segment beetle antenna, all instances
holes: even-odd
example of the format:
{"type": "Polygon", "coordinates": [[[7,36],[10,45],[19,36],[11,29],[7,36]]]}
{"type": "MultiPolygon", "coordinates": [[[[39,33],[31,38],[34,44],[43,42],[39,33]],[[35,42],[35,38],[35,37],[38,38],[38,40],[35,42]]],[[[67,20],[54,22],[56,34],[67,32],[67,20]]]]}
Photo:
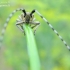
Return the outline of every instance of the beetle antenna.
{"type": "Polygon", "coordinates": [[[26,16],[26,12],[23,8],[22,12],[24,13],[24,18],[26,16]]]}
{"type": "Polygon", "coordinates": [[[33,11],[30,13],[31,18],[32,16],[32,14],[35,13],[35,10],[31,10],[33,11]]]}

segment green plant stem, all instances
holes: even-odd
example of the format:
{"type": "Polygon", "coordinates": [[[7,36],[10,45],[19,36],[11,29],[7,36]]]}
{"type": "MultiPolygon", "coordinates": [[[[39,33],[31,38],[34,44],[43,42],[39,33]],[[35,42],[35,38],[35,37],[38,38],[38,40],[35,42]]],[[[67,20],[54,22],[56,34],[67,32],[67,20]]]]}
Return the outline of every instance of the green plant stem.
{"type": "Polygon", "coordinates": [[[26,24],[23,24],[23,28],[24,28],[27,40],[27,45],[28,51],[30,62],[30,67],[31,69],[29,70],[40,70],[40,62],[37,48],[36,43],[34,37],[34,35],[30,26],[26,24]]]}

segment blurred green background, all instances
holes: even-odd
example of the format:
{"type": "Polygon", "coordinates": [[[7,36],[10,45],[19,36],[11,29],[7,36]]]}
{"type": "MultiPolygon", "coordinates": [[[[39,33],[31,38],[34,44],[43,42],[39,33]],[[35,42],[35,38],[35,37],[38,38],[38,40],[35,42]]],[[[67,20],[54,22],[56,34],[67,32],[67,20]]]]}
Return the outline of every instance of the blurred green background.
{"type": "MultiPolygon", "coordinates": [[[[0,7],[0,33],[1,35],[1,31],[6,20],[10,13],[14,10],[21,7],[25,9],[30,12],[34,9],[36,9],[49,21],[58,32],[63,38],[67,43],[69,46],[70,44],[70,32],[69,34],[70,28],[70,0],[9,0],[11,1],[7,0],[0,0],[0,2],[7,2],[7,1],[11,2],[11,6],[9,7],[0,7]]],[[[70,53],[63,43],[62,42],[57,36],[45,22],[36,14],[35,13],[36,20],[40,21],[40,26],[37,30],[35,36],[36,41],[39,54],[41,65],[41,70],[70,70],[70,53]]],[[[16,20],[18,17],[22,12],[17,12],[12,18],[10,21],[4,36],[4,39],[2,49],[0,51],[0,70],[30,70],[29,58],[28,56],[27,47],[26,38],[21,31],[17,28],[15,24],[16,24],[16,20]]]]}

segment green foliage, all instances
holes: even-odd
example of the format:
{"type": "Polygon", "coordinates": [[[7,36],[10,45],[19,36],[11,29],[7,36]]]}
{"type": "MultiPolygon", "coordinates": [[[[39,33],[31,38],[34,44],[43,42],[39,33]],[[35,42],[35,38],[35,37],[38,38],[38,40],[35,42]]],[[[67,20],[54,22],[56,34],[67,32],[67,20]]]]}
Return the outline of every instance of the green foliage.
{"type": "MultiPolygon", "coordinates": [[[[19,7],[22,7],[26,9],[26,11],[32,11],[33,9],[37,9],[53,26],[58,32],[66,41],[70,46],[70,32],[69,34],[70,28],[70,0],[22,0],[16,1],[18,0],[12,0],[13,5],[10,7],[0,7],[0,33],[6,20],[10,13],[14,10],[19,7]]],[[[38,48],[41,64],[41,69],[44,70],[70,70],[70,53],[60,40],[56,35],[42,19],[36,14],[35,13],[36,20],[40,21],[41,25],[40,26],[36,32],[36,33],[35,37],[38,48]]],[[[0,61],[1,63],[1,60],[3,64],[0,63],[0,68],[1,68],[0,70],[4,70],[3,68],[5,68],[5,70],[25,70],[29,70],[30,67],[28,54],[27,50],[26,39],[22,32],[18,30],[19,29],[15,26],[16,20],[18,17],[22,12],[20,12],[16,13],[12,18],[11,21],[10,21],[8,26],[4,37],[3,46],[2,46],[3,48],[1,52],[0,56],[2,56],[4,57],[1,57],[0,61]],[[2,59],[4,60],[2,61],[1,59],[2,59]]],[[[6,2],[6,0],[0,0],[0,2],[3,1],[1,2],[6,2]]]]}
{"type": "Polygon", "coordinates": [[[40,61],[37,48],[34,37],[31,27],[28,25],[23,24],[23,28],[24,28],[27,40],[27,48],[29,56],[30,66],[30,70],[40,70],[40,61]]]}

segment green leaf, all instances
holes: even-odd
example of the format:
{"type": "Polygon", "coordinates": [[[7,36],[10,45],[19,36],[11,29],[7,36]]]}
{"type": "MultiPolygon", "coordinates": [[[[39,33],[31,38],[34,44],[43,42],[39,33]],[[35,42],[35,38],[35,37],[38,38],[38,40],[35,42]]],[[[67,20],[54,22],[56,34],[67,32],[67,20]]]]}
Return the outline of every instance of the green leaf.
{"type": "Polygon", "coordinates": [[[35,40],[34,35],[30,26],[26,24],[23,24],[23,28],[24,28],[27,40],[27,45],[29,57],[30,61],[30,65],[31,69],[29,70],[40,70],[40,62],[37,48],[35,40]]]}

